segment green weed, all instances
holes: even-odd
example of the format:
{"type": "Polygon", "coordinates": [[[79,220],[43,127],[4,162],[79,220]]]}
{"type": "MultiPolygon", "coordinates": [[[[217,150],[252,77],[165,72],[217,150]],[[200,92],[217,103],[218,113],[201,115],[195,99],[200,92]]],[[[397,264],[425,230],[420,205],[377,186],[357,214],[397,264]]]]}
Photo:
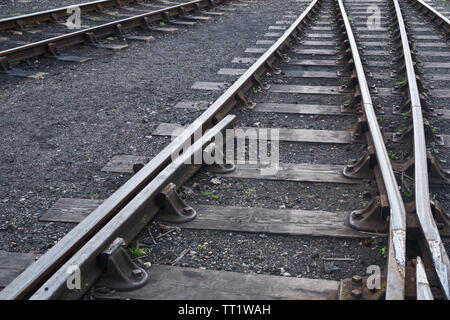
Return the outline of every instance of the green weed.
{"type": "Polygon", "coordinates": [[[408,177],[405,177],[404,182],[404,184],[401,189],[403,196],[407,198],[412,198],[414,194],[414,187],[415,183],[414,180],[408,177]]]}
{"type": "Polygon", "coordinates": [[[394,152],[390,151],[388,151],[388,155],[390,159],[394,159],[393,160],[397,158],[396,154],[394,152]]]}
{"type": "Polygon", "coordinates": [[[404,78],[396,82],[396,85],[399,86],[403,85],[406,81],[406,80],[405,76],[404,78]]]}
{"type": "Polygon", "coordinates": [[[206,242],[203,243],[198,245],[198,248],[204,250],[202,249],[206,249],[206,246],[209,244],[206,242]]]}
{"type": "Polygon", "coordinates": [[[218,194],[214,194],[213,192],[209,191],[201,191],[201,194],[204,196],[212,198],[217,200],[220,199],[220,195],[218,194]]]}
{"type": "Polygon", "coordinates": [[[144,249],[140,248],[139,241],[136,242],[136,246],[135,248],[131,248],[129,249],[131,254],[138,256],[144,255],[147,252],[144,249]]]}
{"type": "Polygon", "coordinates": [[[256,192],[256,190],[254,189],[247,189],[249,190],[245,190],[244,193],[246,196],[250,196],[252,194],[256,192]]]}

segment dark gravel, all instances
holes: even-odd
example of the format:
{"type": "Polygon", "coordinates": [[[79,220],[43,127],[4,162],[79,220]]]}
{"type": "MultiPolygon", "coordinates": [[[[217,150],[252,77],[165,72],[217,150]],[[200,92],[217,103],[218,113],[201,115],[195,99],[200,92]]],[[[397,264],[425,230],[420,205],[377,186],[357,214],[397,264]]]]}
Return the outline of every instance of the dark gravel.
{"type": "MultiPolygon", "coordinates": [[[[48,10],[55,9],[67,6],[74,5],[91,2],[87,0],[0,0],[0,18],[4,18],[8,17],[21,15],[48,10]]],[[[146,2],[161,5],[161,2],[154,0],[143,0],[146,2]]],[[[173,2],[184,2],[186,1],[180,0],[170,0],[173,2]]]]}
{"type": "Polygon", "coordinates": [[[0,18],[19,15],[28,14],[34,12],[42,11],[67,6],[74,4],[79,4],[89,2],[85,0],[0,0],[0,18]]]}
{"type": "MultiPolygon", "coordinates": [[[[174,112],[173,105],[182,100],[215,100],[223,91],[203,92],[189,89],[195,81],[233,81],[234,77],[219,76],[215,73],[221,68],[244,68],[240,65],[231,65],[233,57],[243,56],[246,48],[255,46],[255,40],[263,39],[268,27],[290,10],[302,11],[297,1],[262,0],[259,4],[239,9],[207,24],[201,24],[194,29],[181,29],[177,35],[155,35],[158,39],[150,44],[130,42],[130,48],[116,53],[84,47],[71,48],[66,53],[94,57],[93,61],[79,65],[65,64],[45,59],[23,68],[48,72],[48,76],[40,80],[25,80],[0,77],[0,138],[2,145],[0,172],[0,250],[42,253],[69,230],[73,225],[39,222],[38,218],[61,197],[106,198],[128,179],[129,175],[107,174],[99,171],[113,155],[126,154],[155,156],[170,140],[150,135],[160,122],[191,123],[199,113],[193,112],[174,112]]],[[[215,231],[181,230],[161,238],[156,245],[150,242],[146,229],[138,238],[149,250],[146,257],[134,257],[154,263],[170,264],[186,247],[192,251],[179,262],[181,266],[339,280],[357,274],[364,275],[367,267],[373,264],[384,266],[386,261],[380,250],[386,246],[385,239],[353,240],[326,238],[295,237],[215,231]],[[335,261],[326,265],[321,258],[353,258],[351,262],[335,261]]],[[[222,194],[217,200],[194,196],[186,200],[193,203],[296,208],[316,210],[347,211],[362,207],[376,190],[373,184],[356,187],[306,183],[247,181],[222,178],[222,186],[213,190],[222,194]],[[247,198],[241,196],[248,189],[256,190],[247,198]]],[[[282,162],[342,163],[359,155],[360,147],[313,146],[285,144],[282,162]]],[[[269,114],[260,121],[268,125],[338,129],[350,129],[355,118],[292,117],[293,120],[269,114]]],[[[266,102],[305,103],[318,100],[307,95],[256,94],[253,100],[266,102]]],[[[185,185],[198,193],[205,188],[212,188],[211,177],[202,171],[185,185]]],[[[257,116],[239,113],[239,124],[253,125],[257,116]]],[[[150,232],[156,236],[166,230],[157,224],[151,224],[150,232]]],[[[329,104],[342,103],[343,97],[322,98],[329,104]]]]}
{"type": "Polygon", "coordinates": [[[448,18],[450,18],[450,4],[448,0],[431,0],[427,2],[430,5],[442,14],[448,18]]]}
{"type": "MultiPolygon", "coordinates": [[[[66,18],[61,18],[56,22],[26,25],[23,30],[7,30],[0,33],[0,50],[4,50],[30,43],[39,41],[77,31],[69,29],[66,25],[66,18]]],[[[101,12],[95,12],[83,13],[80,18],[81,20],[81,29],[85,29],[118,20],[127,18],[131,15],[138,15],[144,12],[150,12],[158,9],[162,6],[164,7],[173,6],[156,1],[147,1],[155,6],[149,7],[142,5],[130,4],[122,8],[111,8],[101,12]]],[[[181,1],[173,1],[175,4],[189,2],[180,0],[181,1]]]]}
{"type": "MultiPolygon", "coordinates": [[[[19,66],[26,69],[48,72],[48,76],[40,80],[26,80],[2,76],[0,80],[1,126],[0,138],[2,142],[0,173],[1,192],[0,203],[1,249],[10,251],[33,252],[43,252],[68,231],[72,225],[57,223],[42,223],[37,220],[60,197],[106,198],[128,179],[129,175],[106,174],[99,170],[113,156],[119,154],[144,154],[153,157],[170,139],[150,136],[154,128],[161,122],[189,123],[196,115],[173,111],[172,106],[182,99],[199,99],[198,93],[189,88],[194,82],[209,79],[214,80],[218,68],[229,67],[231,59],[249,47],[266,32],[268,26],[280,19],[286,9],[299,8],[295,2],[265,1],[213,19],[212,23],[200,24],[194,29],[180,29],[179,34],[168,36],[154,34],[158,39],[150,44],[132,42],[128,50],[114,53],[82,46],[71,49],[64,53],[95,57],[93,61],[82,64],[66,64],[42,58],[31,66],[19,66]],[[221,39],[211,46],[208,39],[221,39]]],[[[220,91],[209,94],[211,100],[218,96],[220,91]]]]}
{"type": "MultiPolygon", "coordinates": [[[[423,73],[423,78],[426,87],[429,91],[429,97],[427,100],[428,105],[437,111],[442,110],[447,110],[450,102],[450,98],[439,98],[433,97],[433,89],[441,89],[448,90],[450,81],[433,81],[430,76],[437,75],[450,75],[450,69],[440,68],[433,69],[421,67],[420,69],[423,73]]],[[[437,146],[432,143],[427,146],[429,150],[444,170],[449,168],[449,150],[448,146],[437,146]]],[[[421,63],[432,62],[448,62],[450,54],[450,47],[447,42],[447,47],[440,48],[439,52],[443,53],[448,52],[447,57],[434,57],[426,56],[426,52],[433,51],[433,48],[422,48],[418,50],[418,58],[421,63]]],[[[448,120],[439,117],[427,117],[435,134],[450,134],[450,125],[448,120]]],[[[449,203],[449,196],[448,188],[441,188],[441,190],[433,187],[431,192],[436,195],[435,197],[442,205],[445,211],[449,212],[450,208],[449,203]]],[[[418,22],[422,20],[417,15],[417,11],[408,4],[406,3],[401,7],[407,20],[418,22]]],[[[417,38],[418,33],[413,25],[410,32],[412,36],[415,36],[414,43],[417,44],[430,43],[430,40],[417,38]]],[[[433,30],[428,34],[442,37],[441,39],[432,41],[433,43],[446,44],[444,39],[440,30],[433,30]]],[[[441,2],[441,6],[449,8],[448,3],[441,2]]]]}
{"type": "MultiPolygon", "coordinates": [[[[369,240],[365,241],[324,238],[296,237],[214,231],[182,230],[171,235],[161,243],[154,245],[146,230],[138,237],[140,245],[147,245],[147,256],[139,259],[143,262],[170,264],[184,249],[189,248],[190,252],[177,265],[220,270],[263,273],[268,274],[339,280],[357,274],[364,274],[367,267],[373,263],[384,267],[385,261],[380,249],[386,246],[385,239],[369,240]],[[322,261],[322,257],[345,257],[355,259],[349,262],[322,261]]],[[[297,183],[293,182],[233,179],[222,176],[218,177],[202,170],[183,187],[185,200],[190,204],[204,204],[230,206],[306,209],[313,210],[346,211],[362,208],[377,191],[374,183],[357,185],[341,185],[314,183],[297,183]]],[[[353,117],[297,116],[288,116],[277,114],[257,114],[250,111],[238,110],[237,124],[242,126],[279,127],[342,130],[350,130],[355,121],[353,117]]],[[[281,143],[281,161],[290,163],[299,162],[344,164],[346,160],[357,157],[361,151],[362,145],[345,146],[292,143],[281,143]]],[[[311,103],[337,104],[345,98],[341,96],[297,95],[266,93],[251,93],[250,96],[254,101],[292,103],[311,103]]],[[[154,224],[150,231],[155,236],[164,231],[154,224]]],[[[280,77],[267,79],[271,81],[284,78],[280,77]]],[[[294,84],[295,80],[290,79],[289,83],[294,84]]]]}
{"type": "Polygon", "coordinates": [[[250,207],[260,207],[276,209],[280,208],[333,211],[350,211],[362,208],[376,192],[375,182],[363,183],[357,185],[345,184],[307,183],[299,183],[288,181],[278,181],[250,180],[228,178],[224,175],[216,176],[205,170],[202,170],[184,186],[188,189],[183,188],[185,198],[188,203],[227,206],[250,207]],[[211,183],[212,178],[220,183],[211,183]]]}
{"type": "MultiPolygon", "coordinates": [[[[190,251],[175,265],[216,270],[233,271],[248,273],[256,273],[308,278],[341,280],[357,274],[366,275],[366,268],[370,265],[384,266],[386,262],[381,250],[386,244],[384,238],[378,238],[363,240],[297,237],[291,236],[240,233],[236,232],[201,231],[193,230],[176,230],[161,238],[154,244],[148,234],[148,229],[142,235],[139,245],[145,253],[141,256],[133,255],[139,263],[151,262],[153,264],[171,264],[186,248],[190,251]],[[322,258],[347,258],[351,261],[326,261],[322,258]]],[[[158,223],[153,223],[149,229],[154,238],[167,231],[165,225],[162,229],[158,223]]],[[[135,248],[136,243],[130,245],[135,248]]]]}

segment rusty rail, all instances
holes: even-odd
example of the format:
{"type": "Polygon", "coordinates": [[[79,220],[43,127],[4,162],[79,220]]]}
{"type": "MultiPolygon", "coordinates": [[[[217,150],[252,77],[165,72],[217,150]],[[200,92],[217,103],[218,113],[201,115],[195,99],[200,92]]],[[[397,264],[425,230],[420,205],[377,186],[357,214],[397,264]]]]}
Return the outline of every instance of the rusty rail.
{"type": "Polygon", "coordinates": [[[166,18],[181,17],[187,13],[211,7],[213,5],[227,2],[233,0],[196,0],[185,3],[157,10],[104,24],[36,42],[18,47],[0,51],[0,66],[6,66],[33,58],[45,55],[58,55],[58,50],[74,45],[86,43],[91,43],[96,40],[116,35],[120,35],[127,30],[139,27],[145,28],[150,27],[149,23],[166,20],[166,18]]]}
{"type": "MultiPolygon", "coordinates": [[[[289,43],[298,40],[297,36],[301,34],[305,25],[311,22],[311,18],[321,5],[322,0],[313,0],[307,8],[273,45],[229,88],[195,121],[148,163],[56,244],[0,292],[0,299],[18,299],[33,298],[46,299],[79,296],[80,293],[68,291],[65,285],[68,275],[64,266],[83,262],[82,275],[87,276],[86,270],[96,270],[95,261],[97,252],[105,248],[104,244],[96,235],[115,234],[123,232],[122,236],[128,240],[138,233],[145,224],[132,219],[128,215],[135,211],[138,216],[142,213],[143,205],[152,197],[147,193],[151,187],[156,188],[162,177],[166,175],[169,167],[173,169],[171,156],[175,150],[180,150],[187,143],[196,138],[195,132],[204,132],[212,127],[216,123],[220,123],[235,106],[252,105],[245,95],[254,85],[266,87],[259,78],[266,72],[279,72],[272,64],[278,59],[287,60],[283,51],[289,49],[289,43]],[[165,175],[158,176],[164,169],[165,175]]],[[[146,215],[144,222],[148,223],[151,217],[146,215]]],[[[88,285],[93,285],[89,280],[88,285]]],[[[95,277],[99,273],[94,272],[95,277]]]]}
{"type": "Polygon", "coordinates": [[[128,244],[156,215],[160,209],[155,202],[156,197],[170,182],[181,185],[201,167],[193,162],[194,155],[199,153],[210,144],[216,135],[224,131],[232,122],[236,116],[228,115],[199,139],[181,155],[160,172],[142,191],[119,212],[56,272],[31,296],[31,300],[58,299],[69,299],[80,298],[88,288],[84,288],[80,290],[68,290],[66,284],[68,276],[66,270],[71,266],[77,266],[81,271],[81,283],[93,284],[101,275],[103,271],[96,261],[97,256],[118,237],[123,238],[128,244]],[[185,164],[188,162],[193,165],[185,164]]]}
{"type": "MultiPolygon", "coordinates": [[[[60,18],[69,16],[70,15],[66,10],[75,6],[68,6],[59,8],[43,11],[0,19],[0,31],[2,31],[19,28],[23,29],[26,25],[39,23],[49,21],[53,22],[60,18]]],[[[143,0],[102,0],[74,5],[79,8],[82,14],[85,13],[95,11],[102,11],[108,8],[115,7],[120,8],[125,4],[141,2],[143,0]]]]}
{"type": "Polygon", "coordinates": [[[413,61],[407,34],[400,6],[397,0],[392,0],[395,9],[401,41],[404,63],[406,71],[407,82],[411,113],[413,124],[414,158],[415,162],[415,200],[416,212],[419,222],[421,230],[425,239],[426,246],[431,257],[438,281],[446,299],[450,299],[450,291],[449,287],[450,279],[450,262],[434,219],[430,204],[429,187],[425,136],[423,114],[413,61]]]}
{"type": "Polygon", "coordinates": [[[377,162],[380,169],[390,206],[389,250],[386,295],[386,299],[404,299],[405,285],[406,249],[406,213],[404,205],[384,142],[382,133],[378,124],[368,85],[352,29],[347,16],[342,0],[338,0],[338,3],[350,46],[362,101],[362,109],[366,118],[370,135],[373,141],[377,162]]]}

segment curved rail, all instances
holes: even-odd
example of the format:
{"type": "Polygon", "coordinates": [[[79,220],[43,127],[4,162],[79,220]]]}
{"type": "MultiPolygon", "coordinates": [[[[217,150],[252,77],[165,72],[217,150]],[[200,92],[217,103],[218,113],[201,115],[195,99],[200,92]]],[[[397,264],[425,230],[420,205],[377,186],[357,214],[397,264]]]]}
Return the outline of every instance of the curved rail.
{"type": "Polygon", "coordinates": [[[382,133],[378,124],[371,98],[369,89],[355,39],[342,0],[338,0],[339,6],[349,41],[360,88],[362,98],[363,110],[366,117],[370,133],[373,140],[376,155],[386,189],[390,207],[390,227],[388,267],[386,294],[386,299],[404,299],[405,282],[406,248],[406,213],[404,205],[385,145],[383,139],[382,133]]]}
{"type": "Polygon", "coordinates": [[[412,56],[401,10],[398,0],[392,0],[394,4],[397,17],[401,40],[406,71],[409,94],[411,101],[411,111],[413,123],[413,131],[415,167],[415,195],[416,213],[418,217],[421,229],[426,241],[427,248],[432,259],[434,268],[440,285],[447,300],[450,298],[450,291],[449,287],[450,277],[450,262],[443,244],[431,210],[430,201],[426,149],[426,145],[422,107],[420,101],[419,90],[417,85],[412,56]]]}
{"type": "MultiPolygon", "coordinates": [[[[171,165],[173,151],[180,150],[193,139],[200,139],[193,133],[204,132],[223,119],[234,106],[249,103],[244,94],[255,85],[261,84],[259,77],[267,71],[275,73],[272,63],[277,59],[284,58],[282,51],[286,49],[289,41],[294,41],[303,24],[307,23],[320,5],[322,0],[313,0],[307,8],[273,45],[229,88],[195,121],[148,163],[56,244],[0,292],[0,299],[22,299],[31,297],[40,299],[78,297],[82,295],[83,291],[68,290],[65,284],[68,275],[64,266],[71,265],[79,265],[83,276],[89,276],[88,270],[96,270],[96,257],[99,250],[105,249],[105,244],[101,237],[96,235],[115,234],[120,233],[126,239],[131,239],[146,225],[138,219],[144,214],[145,205],[155,206],[151,203],[152,193],[149,193],[150,184],[154,189],[159,181],[154,178],[171,165]],[[115,223],[110,223],[114,219],[115,223]]],[[[151,216],[146,216],[144,222],[148,223],[151,216]]],[[[165,175],[167,183],[172,175],[165,175]]],[[[93,272],[94,278],[88,280],[94,280],[98,273],[93,272]]],[[[87,281],[91,285],[93,281],[87,281]]]]}

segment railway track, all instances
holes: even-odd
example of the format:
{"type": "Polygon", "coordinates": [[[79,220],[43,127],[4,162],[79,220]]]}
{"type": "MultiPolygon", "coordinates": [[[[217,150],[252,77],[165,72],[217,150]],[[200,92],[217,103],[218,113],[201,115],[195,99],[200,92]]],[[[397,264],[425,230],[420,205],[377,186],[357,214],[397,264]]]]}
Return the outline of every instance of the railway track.
{"type": "Polygon", "coordinates": [[[164,0],[147,2],[137,1],[101,0],[78,5],[66,7],[29,14],[0,19],[0,72],[10,76],[29,77],[33,78],[41,77],[42,73],[23,70],[14,67],[18,64],[24,62],[31,64],[31,60],[44,56],[66,62],[86,62],[92,58],[64,54],[60,51],[75,45],[85,44],[98,48],[114,50],[121,50],[128,47],[128,41],[144,41],[149,42],[155,39],[150,33],[177,33],[177,27],[194,27],[197,23],[210,21],[212,17],[221,15],[228,10],[234,10],[238,7],[246,4],[241,1],[214,1],[202,0],[177,2],[164,0]],[[229,2],[228,7],[221,6],[222,10],[211,9],[225,2],[229,2]],[[79,14],[79,21],[71,18],[75,14],[79,14]]]}
{"type": "MultiPolygon", "coordinates": [[[[201,101],[182,101],[176,106],[188,112],[201,109],[203,113],[191,124],[180,128],[171,123],[162,123],[152,134],[175,137],[162,151],[145,165],[139,157],[129,156],[111,160],[105,167],[108,172],[136,172],[129,180],[106,200],[86,202],[88,214],[80,211],[80,202],[61,201],[49,216],[55,217],[69,211],[78,216],[79,224],[0,292],[1,299],[79,299],[95,285],[109,287],[116,290],[97,293],[96,298],[113,299],[177,298],[182,299],[230,298],[351,299],[449,299],[449,262],[442,238],[450,237],[449,218],[433,195],[448,187],[448,172],[439,165],[445,163],[448,140],[444,132],[439,136],[430,124],[449,117],[444,105],[449,100],[445,59],[448,55],[448,21],[420,0],[399,4],[398,0],[370,1],[312,0],[300,15],[286,14],[286,20],[277,22],[246,54],[251,56],[234,59],[235,68],[220,69],[219,75],[240,76],[211,106],[201,101]],[[147,271],[131,263],[123,247],[138,239],[142,244],[147,237],[146,226],[152,221],[169,226],[161,238],[177,228],[249,232],[298,236],[318,236],[360,238],[386,238],[386,264],[380,277],[355,276],[338,281],[255,275],[176,267],[187,253],[185,249],[172,266],[153,266],[147,271]],[[326,203],[330,185],[347,189],[349,203],[359,206],[347,214],[308,210],[251,208],[206,205],[204,197],[214,195],[205,191],[187,192],[196,188],[192,182],[199,176],[211,180],[214,185],[236,180],[250,186],[271,181],[290,181],[296,192],[315,188],[315,196],[326,203]],[[300,152],[310,147],[309,163],[289,163],[283,148],[294,149],[298,144],[300,152]],[[257,149],[251,141],[267,142],[267,133],[271,134],[269,158],[266,150],[253,159],[251,151],[257,149]],[[75,265],[80,272],[82,287],[75,291],[67,285],[74,273],[69,271],[75,265]],[[248,150],[247,158],[221,163],[228,151],[248,150]],[[415,10],[422,10],[431,21],[415,18],[415,10]],[[370,196],[362,207],[360,197],[362,188],[370,196]],[[234,126],[229,138],[221,140],[224,132],[234,126]],[[360,158],[345,163],[356,152],[360,158]],[[257,293],[262,285],[269,294],[257,293]],[[279,158],[274,157],[279,143],[279,158]],[[235,137],[238,143],[234,150],[235,137]]],[[[222,90],[227,83],[197,82],[192,87],[197,90],[222,90]]]]}

